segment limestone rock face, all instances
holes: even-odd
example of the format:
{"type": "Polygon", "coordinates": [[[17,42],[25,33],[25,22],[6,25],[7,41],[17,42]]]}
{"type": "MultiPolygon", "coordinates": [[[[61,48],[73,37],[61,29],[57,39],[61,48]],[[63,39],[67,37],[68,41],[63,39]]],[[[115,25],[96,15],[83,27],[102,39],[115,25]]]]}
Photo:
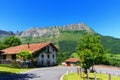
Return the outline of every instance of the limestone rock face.
{"type": "Polygon", "coordinates": [[[70,24],[63,27],[64,30],[81,30],[90,31],[92,30],[83,23],[79,23],[77,24],[70,24]]]}
{"type": "Polygon", "coordinates": [[[90,32],[92,32],[92,30],[84,24],[83,23],[79,23],[77,24],[71,24],[63,26],[56,26],[44,28],[34,27],[28,29],[22,32],[19,36],[20,37],[40,37],[45,36],[49,37],[54,36],[59,36],[61,30],[62,31],[69,31],[80,30],[84,30],[90,32]]]}
{"type": "Polygon", "coordinates": [[[55,35],[59,35],[59,30],[58,29],[50,28],[31,28],[23,32],[20,36],[21,37],[29,37],[29,36],[33,37],[37,37],[40,36],[38,37],[45,36],[49,36],[54,34],[55,35]]]}

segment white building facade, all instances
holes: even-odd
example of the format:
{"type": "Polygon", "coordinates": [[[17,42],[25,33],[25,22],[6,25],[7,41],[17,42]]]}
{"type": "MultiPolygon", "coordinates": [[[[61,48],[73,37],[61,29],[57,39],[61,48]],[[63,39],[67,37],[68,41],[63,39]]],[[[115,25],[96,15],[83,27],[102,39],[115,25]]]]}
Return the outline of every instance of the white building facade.
{"type": "Polygon", "coordinates": [[[48,42],[44,42],[42,43],[28,44],[24,44],[8,48],[5,49],[0,51],[0,55],[1,59],[0,61],[11,61],[12,62],[14,60],[19,60],[16,58],[16,54],[17,54],[21,51],[27,50],[31,52],[33,56],[33,58],[29,60],[32,60],[33,64],[38,67],[51,66],[53,66],[57,64],[56,59],[57,61],[56,57],[57,59],[57,52],[58,50],[52,43],[48,42]]]}
{"type": "Polygon", "coordinates": [[[48,45],[44,48],[44,51],[40,53],[39,52],[39,56],[33,59],[36,61],[36,65],[39,66],[43,67],[46,66],[53,66],[57,64],[56,60],[57,56],[57,52],[56,48],[52,47],[54,46],[48,45]]]}

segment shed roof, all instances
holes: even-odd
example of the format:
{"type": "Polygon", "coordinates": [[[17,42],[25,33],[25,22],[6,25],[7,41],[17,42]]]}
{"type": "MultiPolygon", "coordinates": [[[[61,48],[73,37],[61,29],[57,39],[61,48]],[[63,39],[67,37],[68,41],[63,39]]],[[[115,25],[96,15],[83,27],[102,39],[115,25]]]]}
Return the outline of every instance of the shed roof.
{"type": "Polygon", "coordinates": [[[79,58],[70,58],[66,60],[64,61],[66,62],[78,62],[79,60],[79,58]]]}

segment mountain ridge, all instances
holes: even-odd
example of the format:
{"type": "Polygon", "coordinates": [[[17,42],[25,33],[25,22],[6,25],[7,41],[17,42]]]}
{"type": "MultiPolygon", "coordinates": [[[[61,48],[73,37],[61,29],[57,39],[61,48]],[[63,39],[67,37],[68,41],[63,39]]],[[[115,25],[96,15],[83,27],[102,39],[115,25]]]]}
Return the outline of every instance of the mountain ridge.
{"type": "Polygon", "coordinates": [[[61,52],[69,54],[67,53],[70,53],[75,52],[75,48],[77,45],[78,40],[79,42],[80,37],[84,36],[87,33],[91,33],[96,35],[100,35],[101,36],[101,40],[103,45],[105,49],[111,49],[111,53],[120,53],[120,49],[119,51],[120,45],[119,47],[120,43],[120,39],[118,38],[116,38],[108,36],[104,36],[97,33],[89,27],[87,26],[83,23],[80,23],[76,24],[71,24],[63,26],[57,26],[49,27],[45,28],[33,27],[21,32],[17,31],[17,33],[12,35],[7,35],[3,33],[1,33],[5,35],[2,35],[3,37],[0,36],[0,41],[2,41],[2,39],[6,36],[13,36],[13,35],[19,37],[21,40],[23,44],[30,43],[34,43],[43,42],[50,41],[54,43],[60,50],[61,52]]]}
{"type": "Polygon", "coordinates": [[[34,27],[28,29],[24,31],[19,35],[17,36],[22,37],[31,37],[29,36],[33,37],[36,37],[49,36],[53,35],[58,36],[59,36],[61,30],[62,31],[76,31],[74,30],[82,31],[93,32],[90,28],[83,23],[79,23],[77,24],[70,24],[63,26],[56,26],[44,28],[34,27]]]}
{"type": "Polygon", "coordinates": [[[0,30],[0,36],[14,36],[16,34],[11,31],[0,30]]]}

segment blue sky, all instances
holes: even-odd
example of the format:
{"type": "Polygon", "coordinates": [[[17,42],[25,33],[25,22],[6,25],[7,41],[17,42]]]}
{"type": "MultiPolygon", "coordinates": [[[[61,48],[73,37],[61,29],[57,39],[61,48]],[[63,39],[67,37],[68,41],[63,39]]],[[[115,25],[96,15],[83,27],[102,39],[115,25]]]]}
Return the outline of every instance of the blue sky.
{"type": "Polygon", "coordinates": [[[0,0],[0,30],[14,31],[15,33],[18,29],[20,31],[25,30],[31,27],[38,27],[57,26],[62,26],[62,25],[78,23],[82,22],[84,23],[93,29],[94,31],[103,35],[107,35],[115,37],[120,38],[120,0],[0,0]]]}

